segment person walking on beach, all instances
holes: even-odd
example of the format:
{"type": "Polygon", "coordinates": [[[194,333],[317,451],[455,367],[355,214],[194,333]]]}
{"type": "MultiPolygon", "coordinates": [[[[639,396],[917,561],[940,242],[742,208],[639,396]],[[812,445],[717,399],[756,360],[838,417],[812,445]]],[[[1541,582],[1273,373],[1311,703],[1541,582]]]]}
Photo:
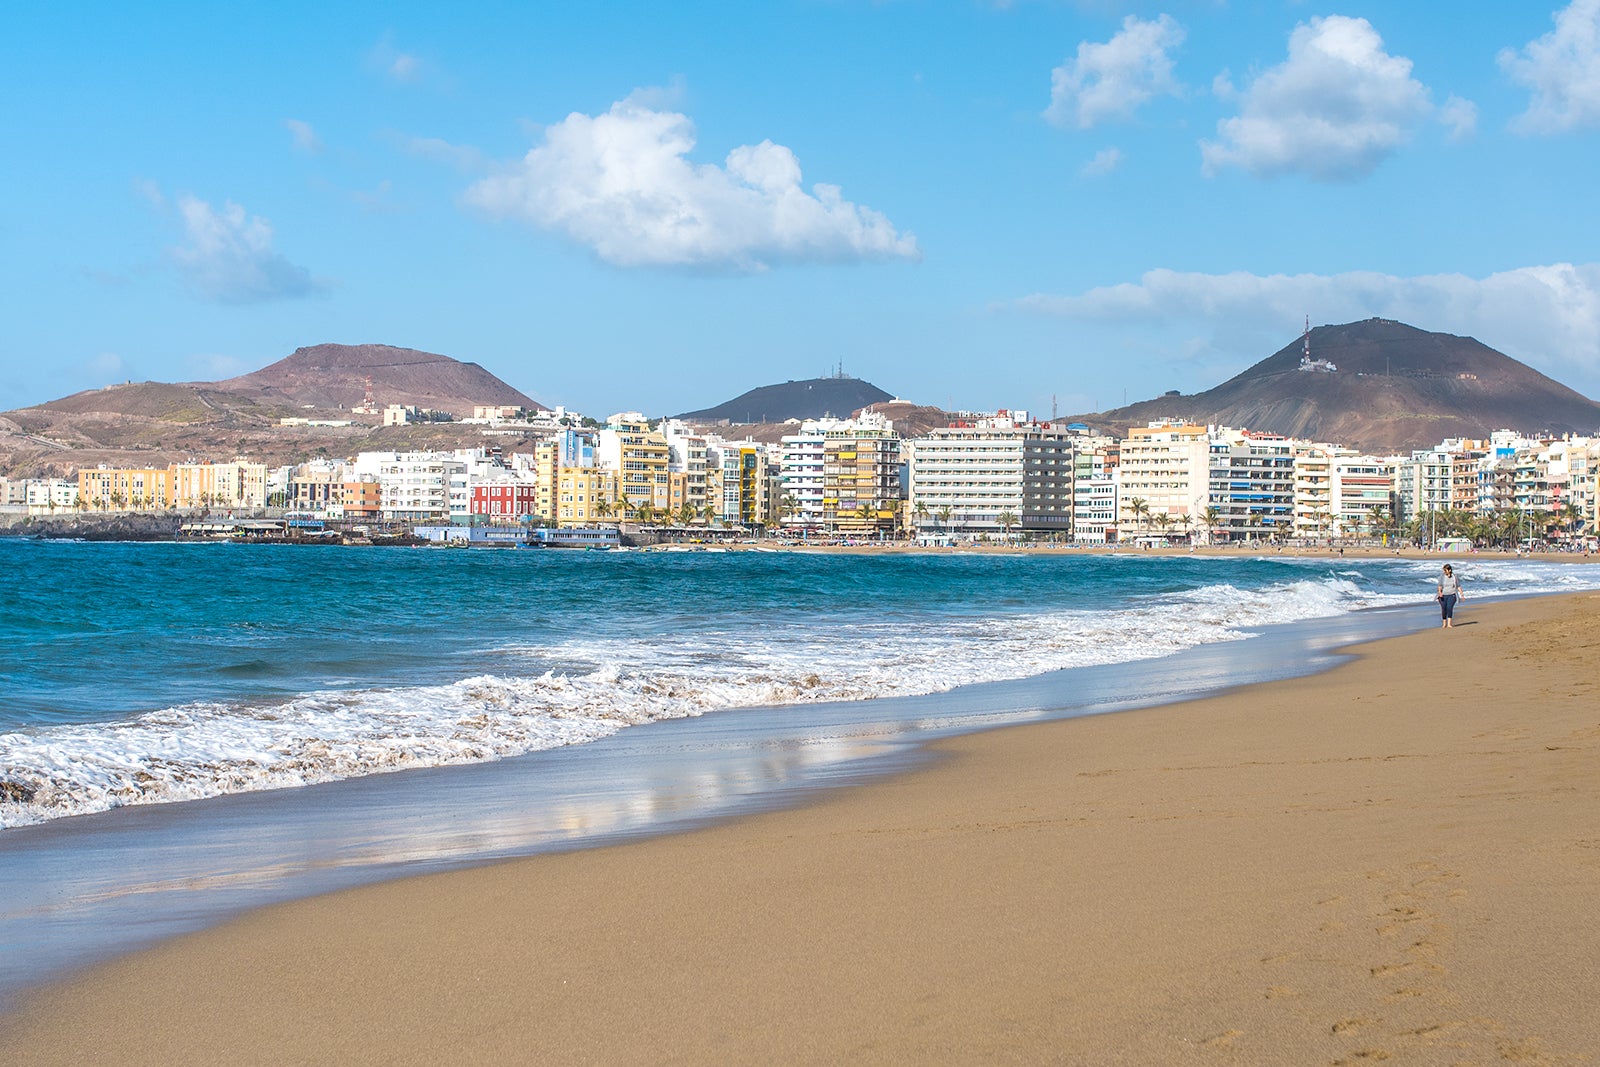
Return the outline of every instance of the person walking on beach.
{"type": "Polygon", "coordinates": [[[1440,606],[1442,619],[1441,628],[1453,628],[1453,613],[1458,600],[1465,598],[1459,580],[1454,574],[1452,565],[1446,563],[1437,584],[1436,598],[1440,606]]]}

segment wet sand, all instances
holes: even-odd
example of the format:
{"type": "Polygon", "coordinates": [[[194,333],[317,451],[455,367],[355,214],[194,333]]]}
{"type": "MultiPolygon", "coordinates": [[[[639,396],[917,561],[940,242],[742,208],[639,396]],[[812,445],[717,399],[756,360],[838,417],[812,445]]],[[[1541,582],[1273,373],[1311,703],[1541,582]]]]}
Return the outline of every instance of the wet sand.
{"type": "Polygon", "coordinates": [[[36,996],[0,1024],[0,1062],[667,1062],[1466,1063],[1584,1063],[1600,1048],[1594,1000],[1600,951],[1600,593],[1465,606],[1459,626],[1371,644],[1359,659],[1326,673],[1163,708],[1005,729],[940,743],[937,765],[778,812],[667,838],[394,882],[274,907],[110,964],[36,996]]]}

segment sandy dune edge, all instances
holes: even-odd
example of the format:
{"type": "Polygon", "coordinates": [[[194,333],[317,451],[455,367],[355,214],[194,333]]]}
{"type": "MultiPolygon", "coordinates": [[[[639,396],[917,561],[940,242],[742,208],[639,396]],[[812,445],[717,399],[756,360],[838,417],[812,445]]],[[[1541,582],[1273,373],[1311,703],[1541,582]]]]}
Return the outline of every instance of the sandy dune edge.
{"type": "Polygon", "coordinates": [[[1334,672],[1171,707],[1004,730],[945,743],[939,765],[782,812],[666,839],[374,886],[274,908],[111,964],[34,997],[0,1024],[0,1063],[431,1062],[1057,1062],[1090,1064],[1587,1063],[1600,1051],[1600,684],[1600,593],[1490,605],[1469,604],[1461,627],[1377,643],[1334,672]]]}

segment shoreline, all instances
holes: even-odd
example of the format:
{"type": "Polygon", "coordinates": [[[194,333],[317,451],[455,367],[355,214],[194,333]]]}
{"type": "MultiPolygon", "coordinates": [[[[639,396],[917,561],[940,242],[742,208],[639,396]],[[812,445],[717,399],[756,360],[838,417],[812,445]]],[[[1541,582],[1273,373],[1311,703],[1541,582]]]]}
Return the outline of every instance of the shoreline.
{"type": "Polygon", "coordinates": [[[1584,911],[1600,886],[1593,834],[1600,810],[1593,770],[1600,734],[1590,689],[1600,650],[1593,626],[1600,593],[1474,604],[1469,625],[1379,641],[1330,671],[1157,708],[998,729],[935,743],[933,765],[687,833],[390,882],[273,907],[115,962],[25,999],[19,1013],[1,1019],[0,1053],[20,1062],[65,1062],[117,1050],[148,1061],[508,1059],[601,1060],[1058,1059],[1070,1062],[1272,1062],[1413,1052],[1427,1063],[1510,1056],[1565,1063],[1600,1044],[1586,1001],[1598,936],[1584,911]]]}
{"type": "Polygon", "coordinates": [[[187,803],[139,805],[11,829],[0,835],[0,866],[9,869],[17,890],[0,910],[0,943],[10,946],[13,967],[0,975],[0,1015],[19,994],[163,940],[215,926],[257,908],[379,881],[687,830],[796,803],[811,792],[876,780],[927,761],[932,740],[1006,725],[1170,704],[1244,684],[1322,671],[1345,658],[1339,650],[1355,643],[1415,630],[1420,623],[1410,608],[1387,606],[1254,629],[1248,641],[1209,642],[1156,658],[1075,667],[926,694],[760,708],[653,722],[592,744],[558,746],[502,760],[366,775],[306,787],[242,792],[187,803]]]}

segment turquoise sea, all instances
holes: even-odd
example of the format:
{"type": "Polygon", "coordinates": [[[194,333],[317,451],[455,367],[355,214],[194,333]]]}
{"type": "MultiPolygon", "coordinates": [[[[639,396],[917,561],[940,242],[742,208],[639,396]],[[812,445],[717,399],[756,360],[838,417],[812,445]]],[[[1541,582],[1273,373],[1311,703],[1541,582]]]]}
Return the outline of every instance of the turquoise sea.
{"type": "MultiPolygon", "coordinates": [[[[928,737],[1039,717],[1099,711],[1316,667],[1340,642],[1431,625],[1434,560],[1167,557],[1047,551],[1017,555],[591,552],[44,542],[0,539],[0,569],[13,580],[0,628],[0,859],[12,891],[0,909],[0,949],[19,962],[0,994],[64,966],[209,922],[238,908],[378,877],[662,830],[786,800],[795,791],[892,769],[928,737]]],[[[1469,600],[1600,586],[1600,570],[1485,556],[1459,560],[1469,600]]]]}

